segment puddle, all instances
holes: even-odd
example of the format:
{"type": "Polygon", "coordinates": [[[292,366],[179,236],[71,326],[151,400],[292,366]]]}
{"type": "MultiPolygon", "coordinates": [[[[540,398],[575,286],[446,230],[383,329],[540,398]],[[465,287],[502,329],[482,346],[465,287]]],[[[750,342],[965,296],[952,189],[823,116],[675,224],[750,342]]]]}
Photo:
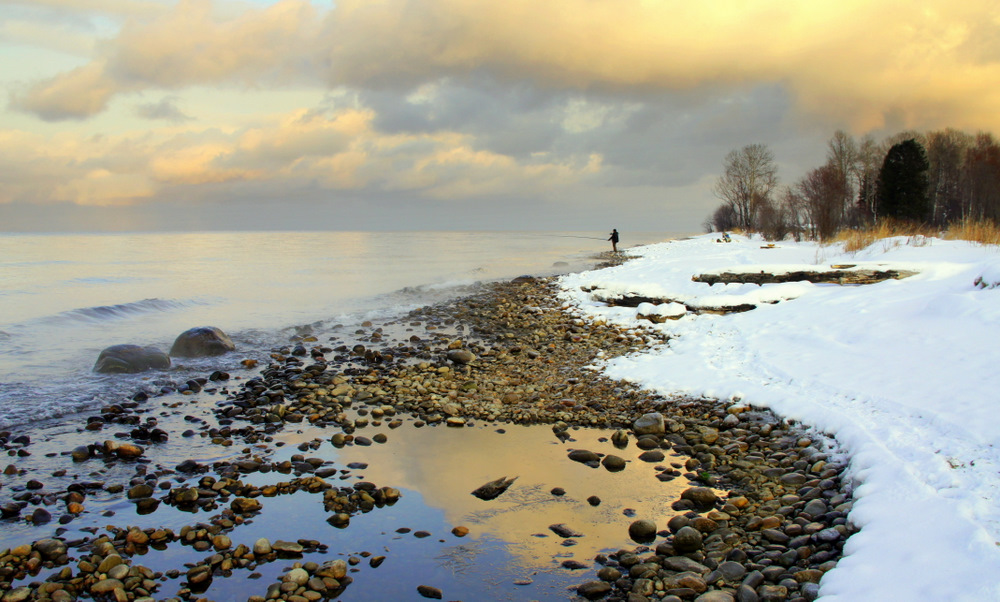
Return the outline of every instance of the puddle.
{"type": "MultiPolygon", "coordinates": [[[[443,426],[419,426],[405,418],[401,427],[371,426],[354,433],[370,438],[382,432],[387,442],[337,448],[329,441],[332,431],[314,427],[275,435],[270,459],[277,463],[297,455],[321,459],[339,472],[325,480],[339,488],[362,480],[402,491],[398,503],[352,516],[348,527],[333,527],[321,493],[304,492],[261,498],[264,510],[228,533],[234,545],[252,545],[258,538],[319,541],[327,547],[298,559],[284,559],[217,577],[203,596],[213,600],[238,600],[261,594],[295,563],[354,557],[353,582],[340,596],[341,600],[412,599],[419,584],[437,587],[448,600],[564,600],[573,597],[572,588],[591,577],[595,555],[637,545],[628,539],[628,524],[639,518],[653,519],[662,529],[675,512],[669,507],[690,484],[683,476],[665,483],[656,476],[665,469],[681,468],[685,458],[664,450],[665,460],[655,463],[640,461],[634,438],[624,450],[613,447],[610,430],[587,429],[569,430],[569,440],[560,441],[549,426],[481,424],[459,428],[443,426]],[[628,462],[618,473],[570,460],[568,454],[573,448],[620,456],[628,462]],[[482,500],[470,494],[475,488],[500,477],[517,477],[512,485],[494,500],[482,500]],[[580,535],[564,539],[549,527],[560,523],[580,535]],[[569,560],[577,562],[587,570],[573,570],[562,565],[569,560]],[[368,557],[385,556],[384,561],[374,569],[368,557]],[[462,538],[451,531],[460,525],[469,532],[462,538]],[[316,449],[300,449],[311,442],[316,449]]],[[[164,504],[152,514],[138,515],[130,502],[104,491],[87,497],[87,512],[59,530],[60,537],[70,540],[94,536],[85,529],[97,527],[99,535],[107,525],[172,528],[208,522],[216,512],[183,512],[164,504]]],[[[132,561],[156,570],[182,569],[182,578],[162,580],[156,598],[173,597],[184,585],[184,563],[197,563],[212,555],[173,542],[164,550],[150,549],[132,561]]],[[[54,535],[59,524],[32,526],[22,521],[4,521],[1,548],[54,535]]],[[[270,472],[244,475],[244,482],[261,485],[293,480],[296,475],[270,472]]],[[[22,580],[20,584],[42,581],[44,573],[22,580]]]]}

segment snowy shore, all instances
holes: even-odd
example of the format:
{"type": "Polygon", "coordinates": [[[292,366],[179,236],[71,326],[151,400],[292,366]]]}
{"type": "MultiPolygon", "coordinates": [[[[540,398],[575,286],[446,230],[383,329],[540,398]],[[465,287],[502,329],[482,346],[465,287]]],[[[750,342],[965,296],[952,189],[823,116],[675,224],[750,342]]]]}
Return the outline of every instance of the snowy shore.
{"type": "Polygon", "coordinates": [[[672,337],[667,345],[600,364],[605,373],[667,395],[701,396],[771,408],[779,414],[833,435],[850,459],[849,476],[855,480],[855,504],[849,519],[862,530],[847,541],[844,558],[820,582],[823,601],[893,600],[1000,600],[1000,373],[995,366],[1000,325],[1000,249],[941,239],[886,238],[857,253],[845,253],[840,245],[782,242],[769,249],[759,238],[733,237],[733,243],[718,243],[712,234],[632,249],[636,259],[619,266],[561,277],[562,297],[588,318],[623,325],[646,324],[672,337]],[[917,273],[911,276],[858,287],[800,282],[769,284],[707,284],[691,281],[694,275],[723,271],[791,271],[844,265],[917,273]],[[660,315],[674,314],[679,304],[690,308],[753,305],[756,309],[724,315],[691,312],[658,325],[638,317],[637,307],[612,306],[602,301],[615,296],[647,297],[664,301],[660,315]]]}

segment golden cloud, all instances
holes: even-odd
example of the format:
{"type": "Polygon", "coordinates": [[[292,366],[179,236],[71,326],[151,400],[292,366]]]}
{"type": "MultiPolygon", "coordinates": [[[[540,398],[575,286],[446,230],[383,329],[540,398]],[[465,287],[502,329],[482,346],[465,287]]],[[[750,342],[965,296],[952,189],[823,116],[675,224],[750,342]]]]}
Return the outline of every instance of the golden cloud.
{"type": "Polygon", "coordinates": [[[940,0],[909,6],[884,1],[846,0],[836,3],[724,0],[700,3],[650,0],[599,2],[588,0],[510,0],[500,3],[477,0],[344,0],[322,13],[304,0],[285,0],[263,9],[253,8],[222,18],[208,0],[184,0],[160,18],[130,20],[89,66],[37,84],[16,105],[47,118],[77,117],[102,111],[110,94],[140,88],[176,88],[234,82],[252,86],[307,82],[317,86],[415,86],[435,79],[487,72],[502,80],[527,81],[542,88],[671,91],[767,84],[786,85],[802,111],[866,129],[878,126],[890,114],[903,116],[905,127],[1000,127],[993,107],[1000,103],[1000,43],[1000,6],[990,0],[975,0],[958,5],[940,0]]]}
{"type": "Polygon", "coordinates": [[[178,186],[256,181],[270,181],[294,186],[311,185],[340,190],[411,191],[416,195],[439,198],[465,198],[497,193],[568,186],[599,171],[600,157],[593,156],[557,161],[542,157],[523,162],[506,155],[473,149],[471,137],[456,133],[386,135],[373,127],[374,114],[368,109],[347,108],[334,111],[296,110],[241,129],[200,128],[190,124],[112,136],[91,136],[66,132],[48,137],[21,131],[0,131],[0,172],[12,174],[0,202],[28,201],[39,202],[68,201],[83,205],[114,205],[139,203],[178,186]]]}

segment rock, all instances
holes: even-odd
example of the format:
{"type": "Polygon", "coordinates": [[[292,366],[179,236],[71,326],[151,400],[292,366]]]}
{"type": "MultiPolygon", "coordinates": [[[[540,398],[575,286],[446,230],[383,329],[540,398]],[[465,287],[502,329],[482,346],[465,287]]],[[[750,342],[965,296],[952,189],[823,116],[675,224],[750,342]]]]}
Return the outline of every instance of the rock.
{"type": "Polygon", "coordinates": [[[137,528],[130,528],[126,535],[126,541],[135,545],[140,546],[147,545],[149,541],[149,536],[141,530],[137,528]]]}
{"type": "Polygon", "coordinates": [[[146,498],[141,498],[136,501],[136,512],[141,515],[148,514],[156,510],[159,506],[160,500],[150,497],[146,498]]]}
{"type": "Polygon", "coordinates": [[[192,504],[198,500],[199,493],[196,487],[185,487],[183,488],[178,488],[171,491],[171,496],[174,502],[178,504],[192,504]]]}
{"type": "Polygon", "coordinates": [[[90,458],[90,447],[82,445],[73,449],[70,454],[73,461],[76,462],[81,462],[85,461],[90,458]]]}
{"type": "Polygon", "coordinates": [[[800,593],[807,602],[811,602],[815,600],[819,597],[819,585],[815,583],[804,583],[800,588],[800,593]]]}
{"type": "Polygon", "coordinates": [[[140,498],[149,497],[153,495],[153,488],[144,482],[128,490],[128,499],[132,500],[136,500],[140,498]]]}
{"type": "Polygon", "coordinates": [[[576,531],[562,523],[549,525],[549,529],[551,530],[557,535],[563,538],[568,538],[583,537],[583,534],[576,531]]]}
{"type": "Polygon", "coordinates": [[[454,349],[448,351],[446,355],[448,360],[456,364],[463,365],[468,364],[475,360],[476,356],[470,351],[466,349],[454,349]]]}
{"type": "Polygon", "coordinates": [[[712,590],[704,593],[695,598],[695,602],[734,602],[734,596],[728,592],[717,590],[712,590]]]}
{"type": "Polygon", "coordinates": [[[140,446],[129,443],[120,443],[114,450],[115,455],[119,458],[125,460],[137,459],[144,454],[144,449],[140,446]]]}
{"type": "Polygon", "coordinates": [[[710,489],[706,487],[694,487],[686,490],[681,494],[681,499],[690,501],[699,509],[708,509],[714,507],[719,500],[718,496],[710,489]]]}
{"type": "Polygon", "coordinates": [[[124,591],[124,586],[122,582],[116,579],[104,579],[91,586],[90,592],[99,596],[103,594],[111,594],[114,590],[119,589],[124,591]]]}
{"type": "Polygon", "coordinates": [[[171,367],[170,357],[155,347],[143,347],[131,344],[122,344],[108,347],[100,353],[93,370],[99,373],[138,373],[153,369],[165,370],[171,367]]]}
{"type": "Polygon", "coordinates": [[[294,583],[299,586],[305,585],[309,580],[309,573],[302,568],[293,568],[283,577],[282,581],[294,583]]]}
{"type": "Polygon", "coordinates": [[[23,602],[30,599],[33,593],[32,587],[22,586],[5,593],[0,601],[5,602],[23,602]]]}
{"type": "Polygon", "coordinates": [[[650,450],[642,453],[639,457],[640,460],[651,463],[656,463],[661,462],[665,459],[665,455],[662,451],[658,450],[650,450]]]}
{"type": "Polygon", "coordinates": [[[30,518],[31,522],[37,525],[40,524],[47,523],[52,519],[51,514],[46,509],[38,507],[34,510],[30,518]]]}
{"type": "Polygon", "coordinates": [[[509,479],[505,477],[500,478],[489,482],[479,487],[470,493],[476,497],[483,500],[490,500],[494,499],[506,491],[509,487],[518,477],[514,477],[509,479]]]}
{"type": "Polygon", "coordinates": [[[596,453],[588,450],[578,449],[574,449],[568,455],[569,459],[583,463],[598,463],[602,458],[596,453]]]}
{"type": "Polygon", "coordinates": [[[203,471],[207,467],[199,463],[194,460],[189,459],[182,462],[175,467],[178,472],[185,473],[190,473],[203,471]]]}
{"type": "Polygon", "coordinates": [[[721,563],[716,570],[727,583],[735,584],[741,582],[747,573],[747,569],[739,562],[727,561],[721,563]]]}
{"type": "Polygon", "coordinates": [[[689,558],[682,556],[665,557],[662,561],[662,565],[665,569],[678,572],[685,572],[689,571],[701,575],[707,575],[711,570],[706,566],[699,563],[689,558]]]}
{"type": "Polygon", "coordinates": [[[289,542],[278,540],[272,543],[272,550],[280,554],[293,555],[301,555],[305,549],[302,545],[295,542],[289,542]]]}
{"type": "Polygon", "coordinates": [[[259,511],[262,507],[261,503],[257,500],[252,498],[239,497],[232,501],[230,506],[233,511],[238,514],[245,514],[259,511]]]}
{"type": "Polygon", "coordinates": [[[438,588],[426,585],[419,585],[417,588],[418,593],[422,596],[426,598],[435,599],[442,599],[444,593],[438,588]]]}
{"type": "Polygon", "coordinates": [[[662,414],[658,413],[648,413],[633,422],[633,429],[636,435],[640,436],[646,434],[656,434],[658,435],[666,433],[665,420],[662,414]]]}
{"type": "Polygon", "coordinates": [[[605,581],[591,581],[578,586],[576,590],[577,594],[589,600],[596,600],[604,597],[611,592],[611,585],[605,581]]]}
{"type": "Polygon", "coordinates": [[[255,556],[264,556],[271,553],[272,549],[270,542],[267,538],[259,538],[253,545],[252,549],[255,556]]]}
{"type": "Polygon", "coordinates": [[[124,561],[120,555],[116,554],[109,554],[101,561],[96,570],[99,573],[106,573],[115,567],[124,563],[124,561]]]}
{"type": "Polygon", "coordinates": [[[614,472],[622,471],[626,467],[627,463],[623,458],[612,454],[608,454],[601,460],[601,464],[609,471],[614,472]]]}
{"type": "Polygon", "coordinates": [[[638,543],[648,543],[654,540],[657,534],[657,528],[654,521],[646,519],[641,519],[633,522],[629,527],[629,536],[638,543]]]}
{"type": "Polygon", "coordinates": [[[762,585],[757,592],[761,602],[782,602],[787,599],[788,593],[788,587],[777,585],[762,585]]]}
{"type": "Polygon", "coordinates": [[[235,350],[235,346],[229,336],[217,327],[196,327],[186,331],[176,338],[170,351],[170,356],[179,357],[204,357],[217,356],[235,350]]]}
{"type": "Polygon", "coordinates": [[[625,448],[628,444],[629,438],[627,432],[623,430],[619,429],[612,435],[611,439],[614,446],[618,448],[625,448]]]}
{"type": "Polygon", "coordinates": [[[53,538],[45,538],[35,542],[34,547],[45,560],[53,560],[66,553],[67,547],[64,542],[53,538]]]}
{"type": "Polygon", "coordinates": [[[736,591],[736,602],[759,602],[759,598],[755,590],[755,589],[744,583],[739,586],[736,591]]]}
{"type": "Polygon", "coordinates": [[[702,548],[703,542],[703,538],[701,532],[694,528],[689,526],[685,526],[678,530],[673,537],[673,546],[676,551],[682,553],[688,553],[696,551],[702,548]]]}
{"type": "Polygon", "coordinates": [[[810,517],[815,518],[827,513],[828,509],[826,503],[821,499],[813,499],[808,502],[802,511],[805,513],[810,515],[810,517]]]}

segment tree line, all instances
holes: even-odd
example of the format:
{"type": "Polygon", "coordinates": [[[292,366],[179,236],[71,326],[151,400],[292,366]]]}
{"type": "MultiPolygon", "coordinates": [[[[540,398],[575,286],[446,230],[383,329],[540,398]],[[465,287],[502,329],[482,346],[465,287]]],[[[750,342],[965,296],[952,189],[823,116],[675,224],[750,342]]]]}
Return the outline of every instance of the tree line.
{"type": "Polygon", "coordinates": [[[885,218],[944,228],[953,223],[970,220],[1000,223],[1000,143],[989,133],[969,134],[952,128],[928,133],[904,132],[877,143],[870,135],[859,140],[838,130],[828,142],[826,163],[808,172],[794,184],[781,186],[773,154],[765,144],[752,144],[730,152],[723,161],[723,170],[712,190],[722,203],[704,223],[707,231],[724,231],[736,229],[760,233],[770,240],[780,240],[787,236],[829,239],[843,229],[865,227],[885,218]]]}

